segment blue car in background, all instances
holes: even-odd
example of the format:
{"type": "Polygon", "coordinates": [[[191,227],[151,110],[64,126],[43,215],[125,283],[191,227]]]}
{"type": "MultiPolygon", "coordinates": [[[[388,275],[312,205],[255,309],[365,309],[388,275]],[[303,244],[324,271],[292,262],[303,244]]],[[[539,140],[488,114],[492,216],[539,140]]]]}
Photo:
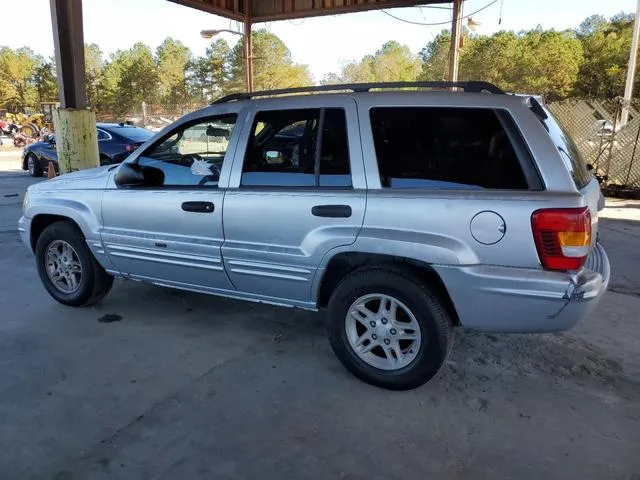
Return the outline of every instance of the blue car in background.
{"type": "MultiPolygon", "coordinates": [[[[124,123],[97,123],[97,136],[100,159],[100,165],[106,165],[119,163],[154,134],[150,131],[124,123]]],[[[28,171],[31,176],[38,177],[42,176],[48,169],[49,161],[53,162],[56,172],[59,172],[55,139],[53,135],[46,140],[26,146],[22,155],[22,169],[28,171]]]]}

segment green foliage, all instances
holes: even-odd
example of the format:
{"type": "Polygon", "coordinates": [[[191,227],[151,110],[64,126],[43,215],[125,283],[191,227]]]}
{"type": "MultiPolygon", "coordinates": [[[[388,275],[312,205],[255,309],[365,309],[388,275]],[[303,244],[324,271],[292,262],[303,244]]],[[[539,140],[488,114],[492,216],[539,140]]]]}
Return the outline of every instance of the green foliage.
{"type": "Polygon", "coordinates": [[[420,76],[421,80],[439,81],[447,79],[450,50],[451,36],[449,30],[443,30],[428,44],[421,51],[419,55],[422,61],[422,72],[420,76]]]}
{"type": "MultiPolygon", "coordinates": [[[[613,17],[609,23],[602,16],[593,16],[586,19],[577,30],[577,34],[583,46],[584,52],[584,60],[580,68],[580,74],[574,91],[578,95],[591,97],[610,98],[623,94],[633,26],[633,17],[628,15],[620,14],[613,17]]],[[[637,89],[640,85],[640,81],[636,81],[635,92],[639,93],[637,89]]]]}
{"type": "Polygon", "coordinates": [[[33,84],[36,91],[36,98],[37,104],[44,102],[58,102],[58,92],[57,81],[54,62],[52,61],[41,61],[39,65],[36,67],[32,77],[33,84]]]}
{"type": "MultiPolygon", "coordinates": [[[[612,98],[623,93],[633,25],[633,14],[618,14],[608,21],[600,15],[594,15],[585,19],[575,31],[560,32],[538,29],[519,33],[500,31],[491,36],[473,35],[465,36],[460,55],[459,79],[478,79],[492,82],[506,90],[542,94],[550,100],[574,95],[578,96],[612,98]]],[[[444,30],[422,50],[422,79],[437,80],[446,78],[448,64],[450,33],[444,30]]],[[[640,79],[636,80],[635,93],[640,95],[640,79]]]]}
{"type": "Polygon", "coordinates": [[[91,106],[96,109],[100,109],[101,105],[102,96],[103,76],[104,64],[102,51],[97,44],[85,44],[84,52],[85,56],[85,85],[88,103],[91,106]]]}
{"type": "MultiPolygon", "coordinates": [[[[310,73],[306,65],[295,64],[292,60],[290,52],[284,43],[275,35],[266,30],[262,29],[254,32],[252,36],[253,76],[253,82],[254,90],[267,90],[281,88],[286,88],[309,85],[313,83],[310,73]]],[[[244,73],[245,67],[244,39],[235,45],[229,56],[230,74],[229,91],[244,91],[244,73]]]]}
{"type": "MultiPolygon", "coordinates": [[[[460,53],[459,80],[482,80],[491,82],[508,91],[525,92],[545,95],[549,99],[566,97],[571,93],[577,80],[579,69],[583,61],[582,44],[573,32],[544,31],[540,29],[517,33],[506,31],[500,31],[491,36],[469,36],[464,38],[464,43],[460,53]]],[[[421,78],[427,80],[447,79],[450,45],[450,33],[443,31],[421,51],[423,66],[421,78]]]]}
{"type": "Polygon", "coordinates": [[[360,61],[345,64],[339,74],[330,74],[323,79],[322,84],[336,83],[388,82],[393,81],[413,81],[417,79],[421,70],[421,63],[419,57],[413,54],[406,45],[402,45],[395,41],[388,41],[375,54],[366,56],[360,61]]]}
{"type": "Polygon", "coordinates": [[[157,66],[153,55],[149,47],[142,43],[136,43],[130,50],[119,50],[113,55],[104,70],[104,103],[107,108],[117,113],[122,114],[132,110],[143,102],[154,103],[159,99],[159,82],[157,66]]]}
{"type": "Polygon", "coordinates": [[[191,53],[188,47],[180,42],[168,37],[163,42],[158,48],[156,53],[157,63],[157,72],[159,83],[159,94],[162,105],[177,105],[186,103],[188,99],[186,76],[186,71],[190,61],[191,53]]]}
{"type": "Polygon", "coordinates": [[[34,106],[37,100],[38,95],[34,80],[34,76],[39,66],[44,63],[44,59],[40,56],[35,54],[31,49],[25,47],[14,50],[4,47],[0,48],[0,106],[13,111],[22,111],[27,107],[34,106]]]}
{"type": "Polygon", "coordinates": [[[187,67],[187,83],[190,96],[194,101],[202,103],[210,101],[218,97],[222,96],[229,82],[230,69],[229,60],[231,49],[227,42],[223,39],[217,39],[211,43],[207,49],[204,57],[198,57],[191,60],[187,67]]]}

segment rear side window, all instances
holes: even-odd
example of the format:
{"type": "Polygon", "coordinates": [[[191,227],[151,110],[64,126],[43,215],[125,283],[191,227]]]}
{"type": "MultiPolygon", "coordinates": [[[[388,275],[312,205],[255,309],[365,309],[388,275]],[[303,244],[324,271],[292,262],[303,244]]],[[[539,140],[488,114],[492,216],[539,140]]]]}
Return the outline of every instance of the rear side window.
{"type": "Polygon", "coordinates": [[[480,108],[406,107],[379,107],[370,109],[370,118],[382,187],[389,188],[466,189],[527,189],[528,185],[519,160],[508,136],[495,111],[480,108]]]}
{"type": "Polygon", "coordinates": [[[97,132],[97,139],[100,140],[107,140],[111,138],[111,136],[106,132],[104,130],[98,129],[97,132]]]}
{"type": "Polygon", "coordinates": [[[592,177],[588,170],[585,162],[577,146],[563,127],[553,116],[549,110],[545,108],[548,118],[541,120],[545,126],[553,142],[557,147],[564,162],[571,174],[577,188],[581,189],[589,183],[592,177]]]}
{"type": "Polygon", "coordinates": [[[270,111],[259,112],[256,116],[246,152],[240,186],[301,187],[351,187],[350,165],[345,110],[338,108],[305,109],[270,111]]]}
{"type": "Polygon", "coordinates": [[[153,132],[146,130],[142,128],[130,126],[122,126],[118,127],[114,127],[113,131],[119,135],[131,141],[136,142],[144,142],[153,136],[153,132]]]}

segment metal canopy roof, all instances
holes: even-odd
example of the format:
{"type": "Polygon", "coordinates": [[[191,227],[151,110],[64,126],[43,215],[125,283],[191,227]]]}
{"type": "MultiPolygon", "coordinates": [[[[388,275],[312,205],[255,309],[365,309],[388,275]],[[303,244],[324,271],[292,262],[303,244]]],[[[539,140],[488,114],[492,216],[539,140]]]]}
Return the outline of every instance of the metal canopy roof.
{"type": "Polygon", "coordinates": [[[218,15],[238,21],[248,21],[252,23],[326,15],[331,15],[377,9],[446,3],[450,3],[454,0],[168,0],[175,3],[218,15]]]}

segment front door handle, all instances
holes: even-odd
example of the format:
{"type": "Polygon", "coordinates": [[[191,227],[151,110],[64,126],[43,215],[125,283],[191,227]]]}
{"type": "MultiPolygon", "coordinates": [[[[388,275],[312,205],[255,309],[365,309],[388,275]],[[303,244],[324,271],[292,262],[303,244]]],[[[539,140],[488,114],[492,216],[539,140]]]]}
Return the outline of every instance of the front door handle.
{"type": "Polygon", "coordinates": [[[312,214],[319,217],[338,218],[346,218],[351,217],[352,213],[352,208],[348,205],[317,205],[312,207],[312,214]]]}
{"type": "Polygon", "coordinates": [[[204,213],[210,213],[214,212],[214,204],[210,202],[198,201],[190,201],[182,203],[182,210],[187,212],[204,213]]]}

